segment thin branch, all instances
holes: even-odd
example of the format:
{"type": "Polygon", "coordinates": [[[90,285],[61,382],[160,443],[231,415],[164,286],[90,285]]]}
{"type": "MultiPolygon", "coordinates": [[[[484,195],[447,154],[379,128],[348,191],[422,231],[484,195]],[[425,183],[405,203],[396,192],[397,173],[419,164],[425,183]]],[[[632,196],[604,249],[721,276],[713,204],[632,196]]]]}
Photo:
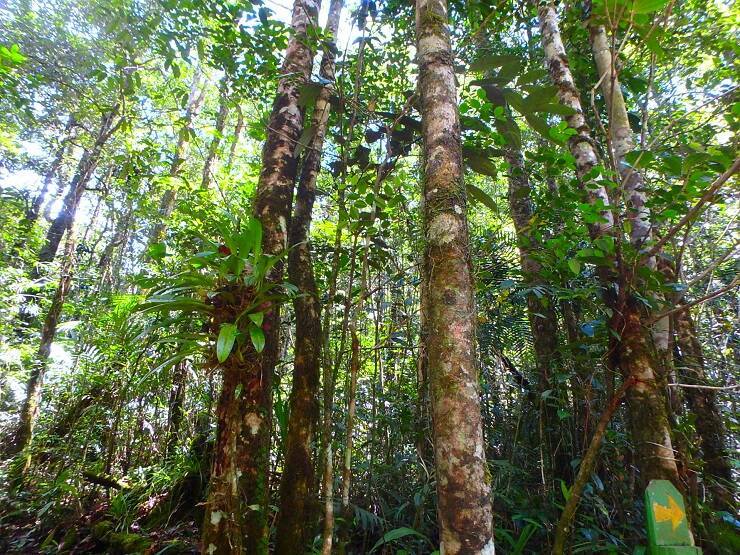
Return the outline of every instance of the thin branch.
{"type": "Polygon", "coordinates": [[[731,177],[740,170],[740,157],[733,162],[732,166],[721,175],[712,183],[705,193],[699,200],[678,223],[673,226],[665,235],[648,250],[643,256],[646,259],[656,255],[668,241],[672,239],[680,229],[694,218],[704,206],[731,177]]]}
{"type": "Polygon", "coordinates": [[[740,284],[740,276],[738,276],[729,284],[713,292],[703,296],[691,302],[683,304],[672,309],[665,311],[653,316],[650,323],[652,324],[669,315],[680,312],[713,299],[720,296],[736,287],[740,284]]]}

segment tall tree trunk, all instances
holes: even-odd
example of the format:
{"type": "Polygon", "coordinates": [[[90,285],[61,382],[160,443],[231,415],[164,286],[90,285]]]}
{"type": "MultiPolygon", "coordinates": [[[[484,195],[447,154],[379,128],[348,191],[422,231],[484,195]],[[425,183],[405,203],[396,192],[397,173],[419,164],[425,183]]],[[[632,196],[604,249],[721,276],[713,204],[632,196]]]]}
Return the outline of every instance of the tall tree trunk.
{"type": "Polygon", "coordinates": [[[464,184],[460,128],[455,75],[447,23],[447,2],[443,0],[416,0],[417,59],[419,66],[418,87],[421,105],[423,148],[423,210],[426,245],[423,273],[425,291],[423,311],[427,319],[427,352],[430,380],[441,550],[447,555],[463,553],[494,554],[490,480],[485,458],[475,351],[475,311],[469,245],[466,197],[464,184]]]}
{"type": "MultiPolygon", "coordinates": [[[[272,306],[266,312],[263,324],[265,347],[259,357],[253,352],[245,354],[240,366],[225,367],[222,393],[217,411],[219,416],[217,440],[203,530],[203,551],[208,554],[233,553],[266,554],[268,550],[268,478],[272,401],[272,377],[279,354],[280,319],[278,306],[272,306]],[[225,507],[228,526],[221,524],[221,507],[225,507]],[[243,518],[243,530],[237,524],[243,518]],[[240,507],[240,499],[245,499],[244,505],[240,507]],[[235,389],[242,383],[237,396],[235,389]]],[[[286,250],[297,164],[295,153],[303,128],[303,113],[299,105],[300,88],[309,78],[314,55],[308,45],[307,30],[316,25],[320,3],[316,0],[296,0],[293,7],[292,26],[293,36],[288,46],[267,131],[267,140],[262,151],[262,166],[254,206],[254,216],[261,222],[263,231],[262,248],[265,254],[276,255],[286,250]]],[[[279,262],[273,269],[270,279],[276,282],[282,281],[283,267],[279,262]]]]}
{"type": "Polygon", "coordinates": [[[676,344],[679,356],[677,363],[677,372],[680,382],[698,387],[685,388],[683,392],[689,407],[696,418],[695,427],[699,437],[705,473],[717,507],[726,510],[733,505],[732,501],[735,490],[726,439],[726,434],[715,390],[702,388],[709,385],[706,375],[706,370],[702,347],[697,337],[695,327],[689,309],[675,313],[674,324],[676,336],[676,344]]]}
{"type": "MultiPolygon", "coordinates": [[[[64,260],[60,272],[60,279],[55,294],[44,321],[39,347],[27,385],[26,397],[21,410],[19,424],[10,448],[10,454],[18,454],[28,447],[31,442],[41,400],[42,389],[50,352],[64,304],[71,285],[74,262],[75,236],[71,228],[65,241],[64,260]]],[[[23,466],[23,474],[27,469],[31,459],[28,455],[23,466]]]]}
{"type": "Polygon", "coordinates": [[[93,175],[100,159],[104,145],[121,124],[121,119],[114,125],[114,120],[118,112],[118,107],[105,114],[102,115],[98,133],[92,146],[84,152],[78,164],[76,173],[64,199],[62,207],[47,232],[45,243],[39,254],[38,260],[43,263],[53,261],[64,233],[72,226],[82,197],[86,187],[93,175]]]}
{"type": "MultiPolygon", "coordinates": [[[[599,267],[599,277],[605,292],[605,301],[613,313],[609,326],[613,332],[612,365],[620,369],[624,379],[633,378],[634,384],[626,393],[635,453],[641,480],[645,485],[652,479],[670,479],[679,487],[678,473],[673,451],[665,402],[664,385],[657,367],[651,335],[644,324],[641,306],[629,290],[633,276],[622,260],[610,257],[605,265],[599,267]]],[[[598,237],[613,231],[613,221],[609,211],[602,210],[609,200],[603,187],[582,182],[588,178],[588,173],[599,161],[582,109],[579,95],[569,68],[558,25],[557,15],[552,4],[543,4],[538,9],[543,46],[547,65],[552,81],[557,86],[560,102],[572,108],[575,113],[567,118],[568,124],[578,132],[570,139],[569,146],[575,158],[578,177],[589,191],[592,204],[598,208],[606,221],[591,227],[592,237],[598,237]]]]}
{"type": "Polygon", "coordinates": [[[228,173],[232,169],[236,151],[245,125],[244,120],[244,115],[241,107],[238,103],[236,104],[237,120],[234,130],[234,134],[231,142],[227,164],[228,173]]]}
{"type": "MultiPolygon", "coordinates": [[[[193,123],[199,112],[205,97],[206,87],[202,80],[202,71],[198,67],[193,78],[186,108],[183,127],[179,131],[173,159],[169,171],[169,176],[174,179],[179,178],[180,174],[188,153],[188,147],[193,131],[193,123]]],[[[177,195],[176,189],[170,188],[164,192],[160,201],[159,214],[159,221],[155,224],[150,232],[148,243],[149,247],[161,241],[166,229],[166,220],[171,216],[174,209],[177,195]]]]}
{"type": "MultiPolygon", "coordinates": [[[[316,510],[314,468],[312,460],[312,447],[319,416],[319,392],[322,336],[320,316],[321,310],[314,274],[310,245],[308,240],[324,141],[327,130],[332,88],[324,87],[317,98],[312,119],[315,134],[306,151],[299,181],[295,206],[289,234],[289,243],[292,247],[288,261],[289,281],[298,288],[300,293],[293,302],[296,319],[296,329],[294,363],[284,469],[280,489],[280,510],[278,515],[275,553],[288,555],[304,552],[316,510]]],[[[331,0],[325,33],[330,37],[336,36],[344,0],[331,0]]],[[[320,74],[326,81],[333,82],[335,66],[335,46],[333,42],[326,47],[322,60],[320,74]]]]}
{"type": "Polygon", "coordinates": [[[201,183],[201,189],[208,189],[211,181],[213,168],[216,161],[229,110],[228,80],[224,75],[220,85],[219,108],[214,128],[214,134],[209,147],[203,169],[201,183]]]}

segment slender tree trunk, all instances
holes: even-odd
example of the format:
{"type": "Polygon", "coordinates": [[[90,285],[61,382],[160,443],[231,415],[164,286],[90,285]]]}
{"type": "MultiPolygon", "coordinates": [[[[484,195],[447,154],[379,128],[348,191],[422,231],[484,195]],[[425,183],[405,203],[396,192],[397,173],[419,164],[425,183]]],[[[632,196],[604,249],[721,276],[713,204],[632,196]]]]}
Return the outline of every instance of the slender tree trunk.
{"type": "Polygon", "coordinates": [[[208,189],[212,179],[212,172],[218,156],[219,147],[221,142],[229,110],[229,105],[228,82],[226,77],[223,77],[221,81],[219,103],[219,108],[215,124],[213,137],[209,146],[206,159],[204,163],[201,182],[201,189],[208,189]]]}
{"type": "Polygon", "coordinates": [[[485,459],[475,352],[475,311],[470,256],[456,83],[447,24],[447,4],[445,0],[417,0],[416,10],[417,59],[419,66],[418,87],[421,105],[423,148],[423,210],[426,245],[423,278],[425,282],[424,311],[428,329],[426,349],[429,367],[437,478],[438,509],[441,549],[446,555],[466,553],[494,554],[490,478],[485,459]]]}
{"type": "MultiPolygon", "coordinates": [[[[632,378],[635,384],[626,392],[637,465],[645,485],[652,479],[670,479],[679,487],[678,473],[673,451],[665,402],[663,378],[658,370],[651,336],[643,321],[643,314],[639,303],[628,290],[632,282],[631,272],[620,259],[610,258],[597,270],[605,292],[605,301],[613,313],[609,326],[614,333],[612,365],[620,369],[625,380],[632,378]]],[[[601,209],[609,202],[604,188],[586,182],[588,173],[599,161],[581,106],[580,99],[571,74],[559,30],[557,15],[551,3],[538,7],[542,40],[546,61],[552,81],[557,86],[560,102],[572,108],[575,113],[567,118],[568,124],[578,132],[571,139],[569,146],[575,158],[578,176],[582,183],[590,192],[590,200],[606,221],[591,227],[592,238],[612,232],[613,220],[610,211],[601,209]]]]}
{"type": "Polygon", "coordinates": [[[169,404],[166,448],[165,449],[165,456],[168,458],[174,455],[179,440],[183,417],[183,408],[185,397],[188,372],[187,364],[184,360],[175,365],[173,370],[169,404]]]}
{"type": "Polygon", "coordinates": [[[227,167],[229,173],[232,169],[236,151],[245,125],[244,120],[244,115],[240,105],[236,103],[237,121],[234,130],[234,134],[231,142],[228,159],[227,160],[227,167]]]}
{"type": "MultiPolygon", "coordinates": [[[[169,176],[174,179],[178,179],[188,154],[188,147],[193,131],[193,123],[197,116],[204,100],[206,88],[202,81],[202,71],[198,68],[193,78],[185,114],[183,127],[179,131],[173,159],[169,171],[169,176]]],[[[159,220],[153,227],[149,235],[148,246],[161,242],[166,228],[166,220],[171,216],[175,206],[177,191],[173,188],[169,188],[164,192],[160,201],[159,220]]]]}
{"type": "Polygon", "coordinates": [[[733,505],[732,501],[735,490],[726,439],[726,434],[715,390],[700,388],[708,385],[702,347],[697,337],[695,327],[689,310],[684,310],[676,313],[674,317],[677,347],[679,355],[677,362],[677,374],[681,382],[699,387],[684,389],[683,393],[690,409],[696,418],[695,427],[700,441],[705,475],[712,478],[707,481],[712,492],[716,506],[725,510],[733,505]]]}
{"type": "Polygon", "coordinates": [[[125,211],[118,221],[113,237],[105,247],[98,263],[100,279],[100,291],[106,292],[111,290],[113,277],[112,272],[113,261],[115,250],[123,245],[126,241],[130,231],[130,227],[133,217],[133,203],[129,199],[125,211]]]}
{"type": "MultiPolygon", "coordinates": [[[[321,309],[315,280],[309,240],[310,227],[323,146],[329,118],[331,89],[324,86],[316,100],[312,121],[315,134],[306,151],[299,182],[294,212],[289,235],[289,243],[292,247],[288,261],[289,281],[298,288],[300,293],[293,302],[296,319],[296,328],[294,364],[284,468],[280,490],[280,511],[278,516],[275,553],[288,555],[304,552],[316,507],[315,494],[314,465],[312,461],[312,448],[319,415],[319,395],[322,335],[320,315],[321,309]]],[[[321,77],[330,82],[334,80],[335,47],[332,42],[325,50],[321,65],[321,77]]],[[[332,37],[336,35],[344,0],[332,0],[325,32],[332,37]]]]}
{"type": "MultiPolygon", "coordinates": [[[[60,280],[51,305],[44,320],[39,348],[31,372],[27,385],[26,396],[20,415],[20,421],[10,448],[10,454],[18,454],[27,448],[31,442],[41,400],[42,389],[51,347],[55,337],[57,328],[65,300],[70,289],[74,264],[75,235],[70,228],[65,244],[64,259],[60,273],[60,280]]],[[[27,469],[31,459],[29,454],[23,467],[23,474],[27,469]]]]}
{"type": "MultiPolygon", "coordinates": [[[[531,197],[531,188],[521,152],[510,145],[505,148],[505,158],[509,165],[509,203],[516,233],[517,233],[522,271],[525,282],[529,287],[544,286],[541,276],[541,266],[533,255],[540,247],[538,239],[532,232],[532,220],[534,212],[531,197]]],[[[533,293],[527,296],[528,313],[540,381],[541,392],[548,390],[558,392],[559,389],[552,379],[552,372],[562,370],[562,359],[559,349],[557,318],[553,298],[548,295],[539,296],[533,293]]],[[[540,410],[543,421],[548,455],[550,459],[549,473],[552,479],[568,479],[570,475],[569,458],[562,442],[557,407],[550,399],[539,396],[540,410]]],[[[561,396],[557,392],[553,397],[557,400],[561,396]]],[[[517,125],[510,117],[510,125],[517,125]]]]}
{"type": "MultiPolygon", "coordinates": [[[[259,356],[253,352],[245,353],[243,363],[225,366],[223,387],[218,409],[218,435],[203,530],[203,551],[208,554],[233,553],[266,554],[268,550],[268,478],[272,401],[272,377],[279,354],[279,306],[273,306],[266,310],[263,326],[265,334],[265,348],[259,356]],[[240,385],[238,395],[235,390],[240,385]]],[[[316,0],[296,0],[293,7],[292,23],[293,37],[288,46],[267,131],[267,138],[262,155],[262,167],[254,205],[254,215],[261,222],[263,231],[262,249],[265,254],[276,255],[286,250],[297,164],[295,153],[303,128],[303,113],[298,103],[302,84],[309,79],[313,57],[306,38],[308,28],[316,25],[320,3],[316,0]]],[[[275,282],[282,281],[283,266],[277,263],[270,277],[275,282]]],[[[237,297],[244,292],[236,291],[237,297]]]]}

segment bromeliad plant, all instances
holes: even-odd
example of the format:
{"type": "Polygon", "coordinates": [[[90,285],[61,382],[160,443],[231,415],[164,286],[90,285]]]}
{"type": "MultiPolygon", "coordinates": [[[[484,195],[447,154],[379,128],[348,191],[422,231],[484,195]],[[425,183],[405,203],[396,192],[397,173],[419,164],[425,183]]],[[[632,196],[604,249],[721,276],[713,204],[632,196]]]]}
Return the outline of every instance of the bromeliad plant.
{"type": "MultiPolygon", "coordinates": [[[[232,353],[240,361],[245,351],[240,347],[251,345],[258,354],[265,348],[265,337],[263,328],[265,313],[273,309],[274,305],[295,295],[297,288],[286,282],[275,282],[270,279],[271,271],[286,255],[287,251],[275,256],[262,253],[262,228],[259,221],[250,217],[242,222],[230,216],[225,222],[214,224],[220,235],[220,241],[215,241],[200,235],[198,239],[204,249],[186,260],[184,271],[165,278],[165,285],[159,277],[157,285],[137,310],[142,313],[157,313],[164,316],[154,328],[180,328],[162,340],[180,344],[179,354],[167,361],[172,364],[205,349],[205,359],[213,360],[213,354],[220,365],[225,363],[232,353]],[[192,333],[193,316],[200,316],[205,323],[199,332],[192,333]]],[[[157,244],[148,249],[150,256],[156,260],[166,257],[165,245],[157,244]]]]}

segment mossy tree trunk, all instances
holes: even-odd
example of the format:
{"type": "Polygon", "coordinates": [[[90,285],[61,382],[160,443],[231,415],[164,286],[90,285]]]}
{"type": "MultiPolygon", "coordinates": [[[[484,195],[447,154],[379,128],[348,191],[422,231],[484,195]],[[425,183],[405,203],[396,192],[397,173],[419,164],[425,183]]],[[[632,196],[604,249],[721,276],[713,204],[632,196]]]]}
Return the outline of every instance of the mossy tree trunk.
{"type": "MultiPolygon", "coordinates": [[[[331,88],[325,86],[317,97],[311,122],[315,133],[306,151],[299,180],[295,205],[289,236],[289,243],[292,247],[288,261],[289,281],[298,288],[300,293],[293,302],[296,319],[296,330],[289,417],[285,451],[285,463],[280,489],[280,507],[278,516],[275,553],[287,555],[304,552],[317,509],[314,468],[312,456],[319,416],[319,396],[322,336],[320,316],[321,310],[314,274],[309,238],[312,214],[321,162],[321,156],[329,119],[331,88]]],[[[335,48],[334,43],[327,45],[321,64],[320,76],[330,82],[334,81],[335,48]]],[[[330,38],[336,35],[344,0],[332,0],[325,31],[330,38]]]]}
{"type": "Polygon", "coordinates": [[[423,148],[423,203],[424,233],[426,244],[423,275],[425,289],[423,310],[426,318],[426,351],[428,360],[437,479],[438,509],[441,549],[446,555],[465,553],[494,553],[490,480],[484,453],[477,366],[475,358],[475,316],[460,131],[455,74],[447,24],[447,4],[445,0],[416,0],[417,61],[419,66],[418,90],[421,104],[423,148]]]}
{"type": "MultiPolygon", "coordinates": [[[[203,553],[232,553],[267,554],[269,538],[268,513],[268,491],[273,372],[279,355],[280,306],[272,305],[266,309],[263,324],[266,345],[260,355],[248,348],[233,366],[228,361],[224,366],[223,389],[217,410],[218,420],[218,437],[215,451],[202,539],[203,553]]],[[[316,25],[320,3],[316,0],[295,0],[291,25],[293,34],[287,49],[267,130],[267,139],[262,152],[262,165],[253,210],[263,229],[262,249],[265,254],[278,255],[288,247],[288,233],[297,167],[296,149],[303,130],[303,112],[299,104],[301,86],[309,79],[313,58],[306,31],[316,25]]],[[[283,264],[277,263],[269,278],[276,282],[282,282],[283,264]]],[[[232,293],[237,299],[250,294],[243,285],[232,293]]]]}

